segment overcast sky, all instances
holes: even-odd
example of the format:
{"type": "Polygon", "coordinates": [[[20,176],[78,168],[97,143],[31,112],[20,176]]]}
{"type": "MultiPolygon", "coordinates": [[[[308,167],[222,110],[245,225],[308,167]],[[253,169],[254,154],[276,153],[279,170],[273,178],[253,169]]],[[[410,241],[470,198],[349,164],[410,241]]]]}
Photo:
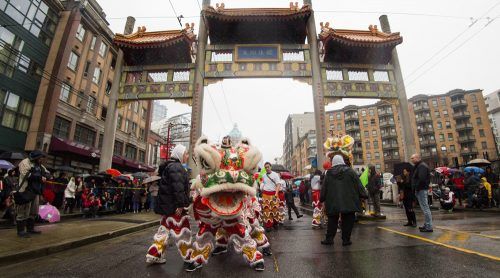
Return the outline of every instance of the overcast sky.
{"type": "MultiPolygon", "coordinates": [[[[312,0],[318,31],[320,22],[330,22],[331,27],[339,29],[356,29],[367,30],[370,24],[380,25],[378,19],[381,14],[388,14],[392,31],[401,33],[405,40],[397,48],[409,98],[418,94],[441,94],[456,88],[469,89],[483,89],[485,95],[500,88],[500,1],[496,0],[422,0],[418,1],[398,0],[352,0],[348,1],[312,0]]],[[[284,125],[288,114],[313,111],[312,90],[308,85],[287,79],[232,79],[205,87],[203,126],[203,133],[216,141],[226,134],[232,129],[233,123],[237,123],[243,135],[249,137],[264,154],[264,160],[271,160],[282,155],[282,146],[284,139],[284,125]]],[[[111,30],[122,34],[127,16],[135,16],[137,26],[146,26],[148,31],[179,29],[180,27],[168,0],[98,0],[107,15],[111,30]]],[[[170,0],[177,15],[183,15],[182,23],[195,23],[195,30],[199,22],[200,11],[197,0],[170,0]]],[[[290,1],[283,0],[221,1],[212,0],[212,5],[224,1],[226,8],[257,7],[288,7],[290,1]]],[[[161,102],[167,104],[169,117],[191,111],[189,106],[168,101],[161,102]]],[[[326,106],[326,110],[338,109],[350,104],[361,105],[376,102],[372,100],[345,99],[347,100],[326,106]]]]}

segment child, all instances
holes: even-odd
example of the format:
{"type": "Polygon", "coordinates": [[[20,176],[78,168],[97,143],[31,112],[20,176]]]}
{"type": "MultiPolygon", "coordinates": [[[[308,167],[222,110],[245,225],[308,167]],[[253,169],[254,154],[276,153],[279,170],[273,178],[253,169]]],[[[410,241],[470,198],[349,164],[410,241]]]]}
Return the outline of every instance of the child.
{"type": "Polygon", "coordinates": [[[451,192],[449,187],[445,187],[443,196],[440,198],[441,208],[450,212],[452,211],[455,204],[455,197],[453,192],[451,192]]]}
{"type": "Polygon", "coordinates": [[[97,212],[101,206],[100,200],[99,199],[95,197],[93,193],[90,193],[86,199],[85,198],[84,207],[84,211],[85,217],[90,218],[90,217],[95,218],[97,217],[97,212]]]}
{"type": "Polygon", "coordinates": [[[301,218],[304,215],[299,214],[298,210],[295,204],[293,194],[292,188],[289,186],[288,186],[285,193],[285,197],[286,205],[288,208],[288,210],[289,220],[293,220],[291,213],[292,208],[293,209],[297,217],[297,218],[301,218]]]}

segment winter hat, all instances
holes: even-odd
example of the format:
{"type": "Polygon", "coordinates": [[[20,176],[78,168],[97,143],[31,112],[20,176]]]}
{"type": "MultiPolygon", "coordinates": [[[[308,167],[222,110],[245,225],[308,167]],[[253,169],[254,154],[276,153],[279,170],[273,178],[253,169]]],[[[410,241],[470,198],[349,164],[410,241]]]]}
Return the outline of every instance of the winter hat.
{"type": "Polygon", "coordinates": [[[32,161],[46,156],[45,153],[39,150],[36,150],[32,151],[29,155],[29,159],[32,161]]]}
{"type": "Polygon", "coordinates": [[[172,153],[171,157],[179,160],[180,161],[184,160],[183,159],[184,154],[186,150],[186,147],[181,144],[177,144],[172,151],[172,153]]]}
{"type": "Polygon", "coordinates": [[[335,155],[332,160],[332,167],[339,165],[345,165],[345,163],[343,157],[340,155],[335,155]]]}

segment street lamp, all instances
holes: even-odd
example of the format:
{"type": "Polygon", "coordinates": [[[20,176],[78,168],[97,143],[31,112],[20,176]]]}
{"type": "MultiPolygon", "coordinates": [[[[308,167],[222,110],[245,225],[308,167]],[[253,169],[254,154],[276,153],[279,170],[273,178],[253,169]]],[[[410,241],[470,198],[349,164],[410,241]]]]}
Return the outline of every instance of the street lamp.
{"type": "Polygon", "coordinates": [[[171,142],[172,140],[170,132],[173,127],[178,126],[182,126],[187,127],[191,126],[189,124],[179,123],[174,123],[170,122],[168,125],[167,132],[166,146],[167,150],[166,158],[164,159],[168,159],[170,157],[171,149],[171,142]]]}

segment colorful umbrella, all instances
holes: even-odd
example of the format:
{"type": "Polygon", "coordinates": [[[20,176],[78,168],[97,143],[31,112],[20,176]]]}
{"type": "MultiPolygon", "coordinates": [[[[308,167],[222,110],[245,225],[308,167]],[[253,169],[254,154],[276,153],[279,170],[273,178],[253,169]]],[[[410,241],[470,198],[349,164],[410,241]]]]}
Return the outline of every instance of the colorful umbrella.
{"type": "Polygon", "coordinates": [[[486,171],[481,168],[474,166],[467,166],[469,167],[465,167],[464,170],[465,173],[471,173],[476,175],[480,174],[484,174],[485,172],[486,171]]]}
{"type": "Polygon", "coordinates": [[[369,169],[368,166],[362,174],[361,173],[360,179],[363,186],[366,187],[368,183],[369,175],[369,169]]]}
{"type": "Polygon", "coordinates": [[[286,180],[294,178],[294,177],[291,173],[287,172],[281,172],[280,174],[281,178],[286,180]]]}
{"type": "Polygon", "coordinates": [[[60,213],[57,208],[53,206],[49,203],[46,205],[41,205],[39,208],[39,216],[43,219],[48,221],[51,223],[52,223],[60,221],[60,213]]]}
{"type": "Polygon", "coordinates": [[[113,177],[121,176],[123,174],[118,170],[114,169],[110,168],[111,169],[107,169],[106,172],[108,174],[112,176],[113,177]]]}
{"type": "Polygon", "coordinates": [[[437,167],[439,168],[435,168],[435,171],[438,173],[445,175],[449,175],[450,171],[450,168],[448,167],[437,167]]]}
{"type": "Polygon", "coordinates": [[[0,160],[0,169],[9,169],[14,168],[14,165],[8,161],[4,160],[0,160]]]}
{"type": "Polygon", "coordinates": [[[485,159],[474,159],[470,161],[469,162],[467,165],[472,166],[486,166],[491,165],[491,162],[485,159]]]}

